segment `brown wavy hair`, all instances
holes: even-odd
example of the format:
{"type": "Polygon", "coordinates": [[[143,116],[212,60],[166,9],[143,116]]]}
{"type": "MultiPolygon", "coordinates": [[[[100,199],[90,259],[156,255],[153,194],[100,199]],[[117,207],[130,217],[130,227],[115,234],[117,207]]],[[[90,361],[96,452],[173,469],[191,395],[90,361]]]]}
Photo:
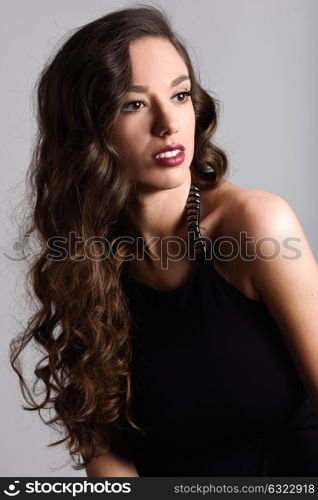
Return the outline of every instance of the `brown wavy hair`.
{"type": "MultiPolygon", "coordinates": [[[[124,217],[135,186],[120,158],[112,139],[115,123],[120,114],[130,82],[131,72],[128,48],[132,41],[145,36],[159,37],[171,42],[187,65],[192,84],[192,98],[196,119],[194,158],[190,168],[193,182],[203,189],[215,187],[228,170],[227,155],[211,141],[217,125],[218,101],[200,86],[184,43],[174,31],[164,11],[151,6],[143,5],[114,11],[79,28],[67,39],[45,65],[36,84],[36,115],[38,128],[31,161],[27,173],[29,219],[23,235],[34,236],[41,244],[41,249],[28,264],[27,278],[37,304],[36,310],[23,329],[10,343],[10,359],[12,367],[18,375],[27,410],[37,410],[42,420],[62,433],[62,438],[48,446],[65,442],[75,465],[74,470],[84,469],[101,444],[106,450],[120,441],[120,422],[123,417],[134,429],[141,430],[130,415],[131,393],[131,318],[122,285],[123,259],[118,257],[119,246],[113,245],[124,232],[124,217]],[[21,372],[21,353],[30,342],[41,352],[41,359],[36,363],[32,388],[21,372]],[[103,248],[105,238],[113,250],[106,259],[94,258],[103,248]],[[52,419],[44,420],[40,412],[46,409],[54,410],[52,419]],[[58,243],[67,243],[67,252],[56,253],[58,243]],[[90,244],[91,258],[87,258],[87,240],[90,244]],[[43,389],[36,394],[38,383],[43,389]],[[76,242],[70,237],[76,233],[76,242]]],[[[121,245],[119,254],[124,255],[129,249],[121,245]]]]}

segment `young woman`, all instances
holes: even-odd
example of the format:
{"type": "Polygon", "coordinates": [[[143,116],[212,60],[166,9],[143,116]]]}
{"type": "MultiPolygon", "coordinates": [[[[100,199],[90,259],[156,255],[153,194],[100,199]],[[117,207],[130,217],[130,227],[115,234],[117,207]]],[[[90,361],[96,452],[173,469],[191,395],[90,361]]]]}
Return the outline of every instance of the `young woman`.
{"type": "Polygon", "coordinates": [[[227,155],[212,142],[217,123],[217,103],[199,84],[185,48],[161,10],[148,6],[115,11],[77,30],[46,66],[38,81],[38,141],[29,173],[34,195],[28,234],[36,233],[44,245],[30,267],[32,284],[40,306],[21,335],[11,345],[11,358],[30,408],[39,411],[51,407],[55,412],[48,424],[60,424],[72,458],[80,458],[75,469],[86,468],[88,476],[208,476],[315,475],[318,471],[318,422],[317,413],[318,363],[318,266],[295,214],[283,198],[267,192],[240,188],[227,180],[227,155]],[[38,402],[23,377],[18,357],[32,339],[45,350],[35,369],[36,380],[44,384],[44,398],[38,402]]]}

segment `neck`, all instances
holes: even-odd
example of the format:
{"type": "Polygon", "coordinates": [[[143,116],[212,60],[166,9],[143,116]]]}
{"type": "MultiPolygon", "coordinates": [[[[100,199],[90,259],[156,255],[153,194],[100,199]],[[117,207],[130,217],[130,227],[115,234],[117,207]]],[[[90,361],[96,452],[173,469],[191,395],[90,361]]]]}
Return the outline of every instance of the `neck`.
{"type": "Polygon", "coordinates": [[[139,189],[136,193],[128,209],[126,219],[128,225],[137,236],[141,236],[146,244],[153,238],[184,237],[187,233],[186,201],[188,197],[191,184],[190,176],[184,183],[177,187],[169,189],[158,189],[150,192],[139,189]]]}

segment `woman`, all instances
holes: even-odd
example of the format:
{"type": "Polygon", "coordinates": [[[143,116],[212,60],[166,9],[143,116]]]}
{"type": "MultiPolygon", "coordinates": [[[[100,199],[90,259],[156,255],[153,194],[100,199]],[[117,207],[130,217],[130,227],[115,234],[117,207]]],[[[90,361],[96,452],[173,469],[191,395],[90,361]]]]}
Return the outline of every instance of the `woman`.
{"type": "Polygon", "coordinates": [[[161,10],[148,6],[116,11],[81,28],[65,43],[43,71],[38,83],[38,141],[29,173],[34,195],[29,233],[36,232],[44,246],[30,268],[33,288],[40,304],[25,331],[11,344],[11,363],[19,375],[29,408],[36,410],[52,407],[56,414],[47,423],[60,425],[65,435],[59,442],[66,442],[79,470],[85,466],[88,476],[204,476],[313,475],[318,472],[318,420],[311,407],[317,408],[318,369],[317,312],[318,280],[317,265],[298,220],[289,205],[279,196],[263,191],[243,189],[226,180],[227,155],[212,142],[217,123],[216,101],[199,86],[186,50],[161,10]],[[24,380],[18,360],[21,352],[32,339],[46,351],[35,370],[36,380],[45,384],[43,401],[37,401],[24,380]]]}

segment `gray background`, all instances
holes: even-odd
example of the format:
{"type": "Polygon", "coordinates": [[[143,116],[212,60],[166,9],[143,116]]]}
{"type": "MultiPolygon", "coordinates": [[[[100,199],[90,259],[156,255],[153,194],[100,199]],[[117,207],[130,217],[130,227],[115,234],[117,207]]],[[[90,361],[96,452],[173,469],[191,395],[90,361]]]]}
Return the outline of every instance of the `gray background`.
{"type": "MultiPolygon", "coordinates": [[[[218,97],[222,103],[220,124],[216,136],[218,144],[226,150],[230,158],[230,181],[245,187],[273,192],[284,198],[295,211],[303,227],[315,256],[318,257],[318,235],[316,230],[317,148],[318,115],[317,30],[318,2],[313,0],[163,0],[149,3],[165,7],[177,30],[187,42],[195,67],[200,68],[201,83],[218,97]]],[[[1,476],[82,476],[86,473],[74,471],[69,464],[65,447],[47,448],[48,443],[59,438],[43,424],[38,415],[21,410],[22,400],[15,375],[9,369],[7,349],[9,341],[19,329],[19,323],[31,314],[24,300],[23,283],[24,266],[5,258],[4,253],[15,255],[16,222],[19,217],[18,205],[24,189],[24,176],[29,160],[35,127],[31,101],[32,88],[44,62],[62,36],[72,29],[118,8],[136,4],[132,2],[92,0],[12,0],[1,2],[1,63],[2,67],[0,85],[1,109],[1,180],[0,185],[2,205],[1,220],[0,288],[2,333],[1,346],[1,476]]]]}

